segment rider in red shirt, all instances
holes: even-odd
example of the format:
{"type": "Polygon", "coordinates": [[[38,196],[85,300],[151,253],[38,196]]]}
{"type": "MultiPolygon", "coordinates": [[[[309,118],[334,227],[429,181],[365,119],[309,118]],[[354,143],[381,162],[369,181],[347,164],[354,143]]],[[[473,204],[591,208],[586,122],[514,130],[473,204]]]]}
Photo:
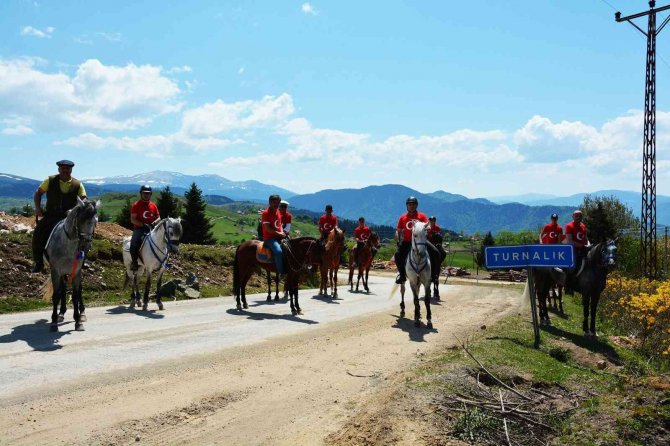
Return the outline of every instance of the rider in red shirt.
{"type": "Polygon", "coordinates": [[[358,257],[361,249],[369,238],[371,234],[370,228],[365,225],[365,220],[363,216],[358,219],[359,225],[354,229],[353,236],[357,244],[354,250],[354,258],[357,264],[358,262],[358,257]]]}
{"type": "Polygon", "coordinates": [[[263,240],[263,246],[271,250],[275,261],[276,270],[278,274],[284,274],[284,269],[282,251],[280,241],[286,237],[283,231],[281,215],[278,209],[281,199],[279,195],[271,195],[269,198],[269,206],[261,215],[262,232],[263,240]]]}
{"type": "Polygon", "coordinates": [[[576,282],[576,278],[575,274],[579,272],[582,266],[582,262],[586,255],[590,246],[588,239],[586,226],[582,222],[583,215],[581,210],[575,210],[573,213],[573,220],[565,226],[565,238],[563,241],[564,244],[573,244],[575,253],[575,268],[570,271],[566,279],[566,294],[572,295],[576,282]]]}
{"type": "Polygon", "coordinates": [[[287,211],[287,208],[289,204],[286,200],[280,200],[279,210],[282,222],[283,232],[288,236],[291,228],[292,218],[292,214],[287,211]]]}
{"type": "Polygon", "coordinates": [[[540,234],[539,240],[540,244],[556,244],[561,243],[563,238],[562,227],[557,223],[558,219],[558,215],[555,213],[551,215],[551,222],[545,225],[542,230],[540,234]]]}
{"type": "Polygon", "coordinates": [[[332,205],[328,204],[325,208],[325,213],[319,218],[318,225],[321,236],[321,240],[325,241],[330,231],[336,227],[338,223],[337,217],[332,213],[333,209],[332,205]]]}
{"type": "Polygon", "coordinates": [[[441,228],[436,222],[436,217],[432,215],[429,219],[429,224],[427,232],[427,238],[430,243],[435,247],[440,254],[440,266],[447,255],[442,244],[443,239],[442,237],[441,228]]]}
{"type": "Polygon", "coordinates": [[[140,187],[140,195],[141,199],[132,204],[130,211],[130,218],[134,228],[130,244],[131,264],[131,270],[136,271],[138,268],[138,261],[139,251],[143,239],[151,230],[153,225],[157,223],[160,219],[159,211],[157,207],[151,200],[152,192],[152,188],[146,184],[140,187]]]}
{"type": "Polygon", "coordinates": [[[418,201],[415,197],[411,196],[406,199],[407,212],[399,218],[396,231],[396,240],[398,248],[395,254],[395,259],[399,274],[395,282],[399,284],[404,282],[406,278],[405,265],[406,259],[411,247],[412,230],[415,222],[420,221],[428,224],[428,218],[424,213],[417,211],[418,201]]]}

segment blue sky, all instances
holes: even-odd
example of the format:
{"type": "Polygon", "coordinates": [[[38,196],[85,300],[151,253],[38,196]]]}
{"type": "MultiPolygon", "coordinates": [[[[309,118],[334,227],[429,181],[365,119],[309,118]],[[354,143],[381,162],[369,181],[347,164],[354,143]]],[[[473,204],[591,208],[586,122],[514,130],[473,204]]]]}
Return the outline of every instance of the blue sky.
{"type": "MultiPolygon", "coordinates": [[[[627,15],[648,9],[646,1],[601,0],[437,1],[232,1],[192,0],[188,2],[132,1],[2,0],[0,10],[0,171],[40,179],[55,172],[55,161],[64,157],[76,161],[75,176],[83,178],[132,174],[154,170],[168,170],[191,174],[215,173],[233,180],[254,179],[303,193],[326,189],[397,183],[425,192],[441,190],[473,197],[536,193],[568,194],[606,189],[640,190],[641,177],[642,119],[646,41],[630,24],[614,22],[615,8],[627,15]]],[[[657,193],[670,195],[670,133],[670,31],[664,30],[658,37],[657,88],[657,193]]],[[[645,29],[645,18],[636,20],[645,29]]]]}

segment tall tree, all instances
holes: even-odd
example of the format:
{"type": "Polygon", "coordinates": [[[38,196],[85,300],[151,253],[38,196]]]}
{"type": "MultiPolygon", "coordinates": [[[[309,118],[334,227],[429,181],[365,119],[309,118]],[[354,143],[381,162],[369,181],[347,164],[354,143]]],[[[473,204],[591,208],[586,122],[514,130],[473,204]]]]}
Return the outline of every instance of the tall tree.
{"type": "Polygon", "coordinates": [[[119,214],[115,217],[115,222],[121,226],[128,229],[133,229],[133,226],[131,222],[130,215],[131,201],[131,197],[127,198],[125,203],[119,214]]]}
{"type": "Polygon", "coordinates": [[[161,218],[172,217],[176,217],[180,215],[181,211],[181,206],[178,199],[172,192],[169,186],[170,185],[166,185],[162,191],[160,192],[160,196],[156,202],[161,218]]]}
{"type": "Polygon", "coordinates": [[[594,197],[590,195],[585,195],[581,208],[584,214],[584,223],[587,228],[589,241],[595,244],[607,238],[615,238],[617,235],[630,232],[637,233],[640,227],[640,221],[629,208],[614,196],[594,197]]]}
{"type": "Polygon", "coordinates": [[[213,225],[205,215],[206,203],[203,198],[201,191],[194,182],[189,189],[185,193],[185,210],[182,223],[183,229],[183,235],[181,241],[185,243],[198,244],[214,244],[215,242],[211,229],[213,225]]]}

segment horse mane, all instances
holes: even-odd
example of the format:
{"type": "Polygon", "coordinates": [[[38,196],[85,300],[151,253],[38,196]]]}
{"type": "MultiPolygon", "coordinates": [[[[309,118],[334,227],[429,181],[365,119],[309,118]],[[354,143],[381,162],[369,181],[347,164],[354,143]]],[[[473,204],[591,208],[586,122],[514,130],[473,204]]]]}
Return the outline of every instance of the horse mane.
{"type": "MultiPolygon", "coordinates": [[[[328,235],[325,248],[327,252],[331,250],[331,246],[340,240],[344,241],[344,232],[341,228],[336,227],[332,229],[328,235]]],[[[339,242],[337,245],[339,246],[339,242]]]]}

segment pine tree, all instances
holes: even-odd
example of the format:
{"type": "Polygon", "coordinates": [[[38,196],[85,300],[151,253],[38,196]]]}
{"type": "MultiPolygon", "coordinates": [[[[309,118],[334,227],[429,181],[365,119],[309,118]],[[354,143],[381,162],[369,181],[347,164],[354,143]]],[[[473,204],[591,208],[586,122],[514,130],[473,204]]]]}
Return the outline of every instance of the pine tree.
{"type": "Polygon", "coordinates": [[[485,267],[485,248],[488,246],[495,246],[495,241],[490,230],[485,235],[483,239],[478,254],[477,252],[476,260],[477,264],[481,267],[485,267]]]}
{"type": "Polygon", "coordinates": [[[173,217],[177,217],[181,212],[181,206],[178,199],[172,192],[168,184],[160,193],[160,196],[156,202],[161,218],[173,217]]]}
{"type": "Polygon", "coordinates": [[[133,229],[133,225],[132,225],[130,216],[131,204],[131,199],[127,198],[125,203],[119,214],[115,217],[115,222],[121,226],[128,229],[133,229]]]}
{"type": "Polygon", "coordinates": [[[202,192],[194,182],[184,195],[186,200],[182,224],[183,228],[183,235],[181,240],[183,243],[200,244],[214,244],[215,242],[211,229],[213,225],[205,215],[206,204],[202,196],[202,192]]]}

